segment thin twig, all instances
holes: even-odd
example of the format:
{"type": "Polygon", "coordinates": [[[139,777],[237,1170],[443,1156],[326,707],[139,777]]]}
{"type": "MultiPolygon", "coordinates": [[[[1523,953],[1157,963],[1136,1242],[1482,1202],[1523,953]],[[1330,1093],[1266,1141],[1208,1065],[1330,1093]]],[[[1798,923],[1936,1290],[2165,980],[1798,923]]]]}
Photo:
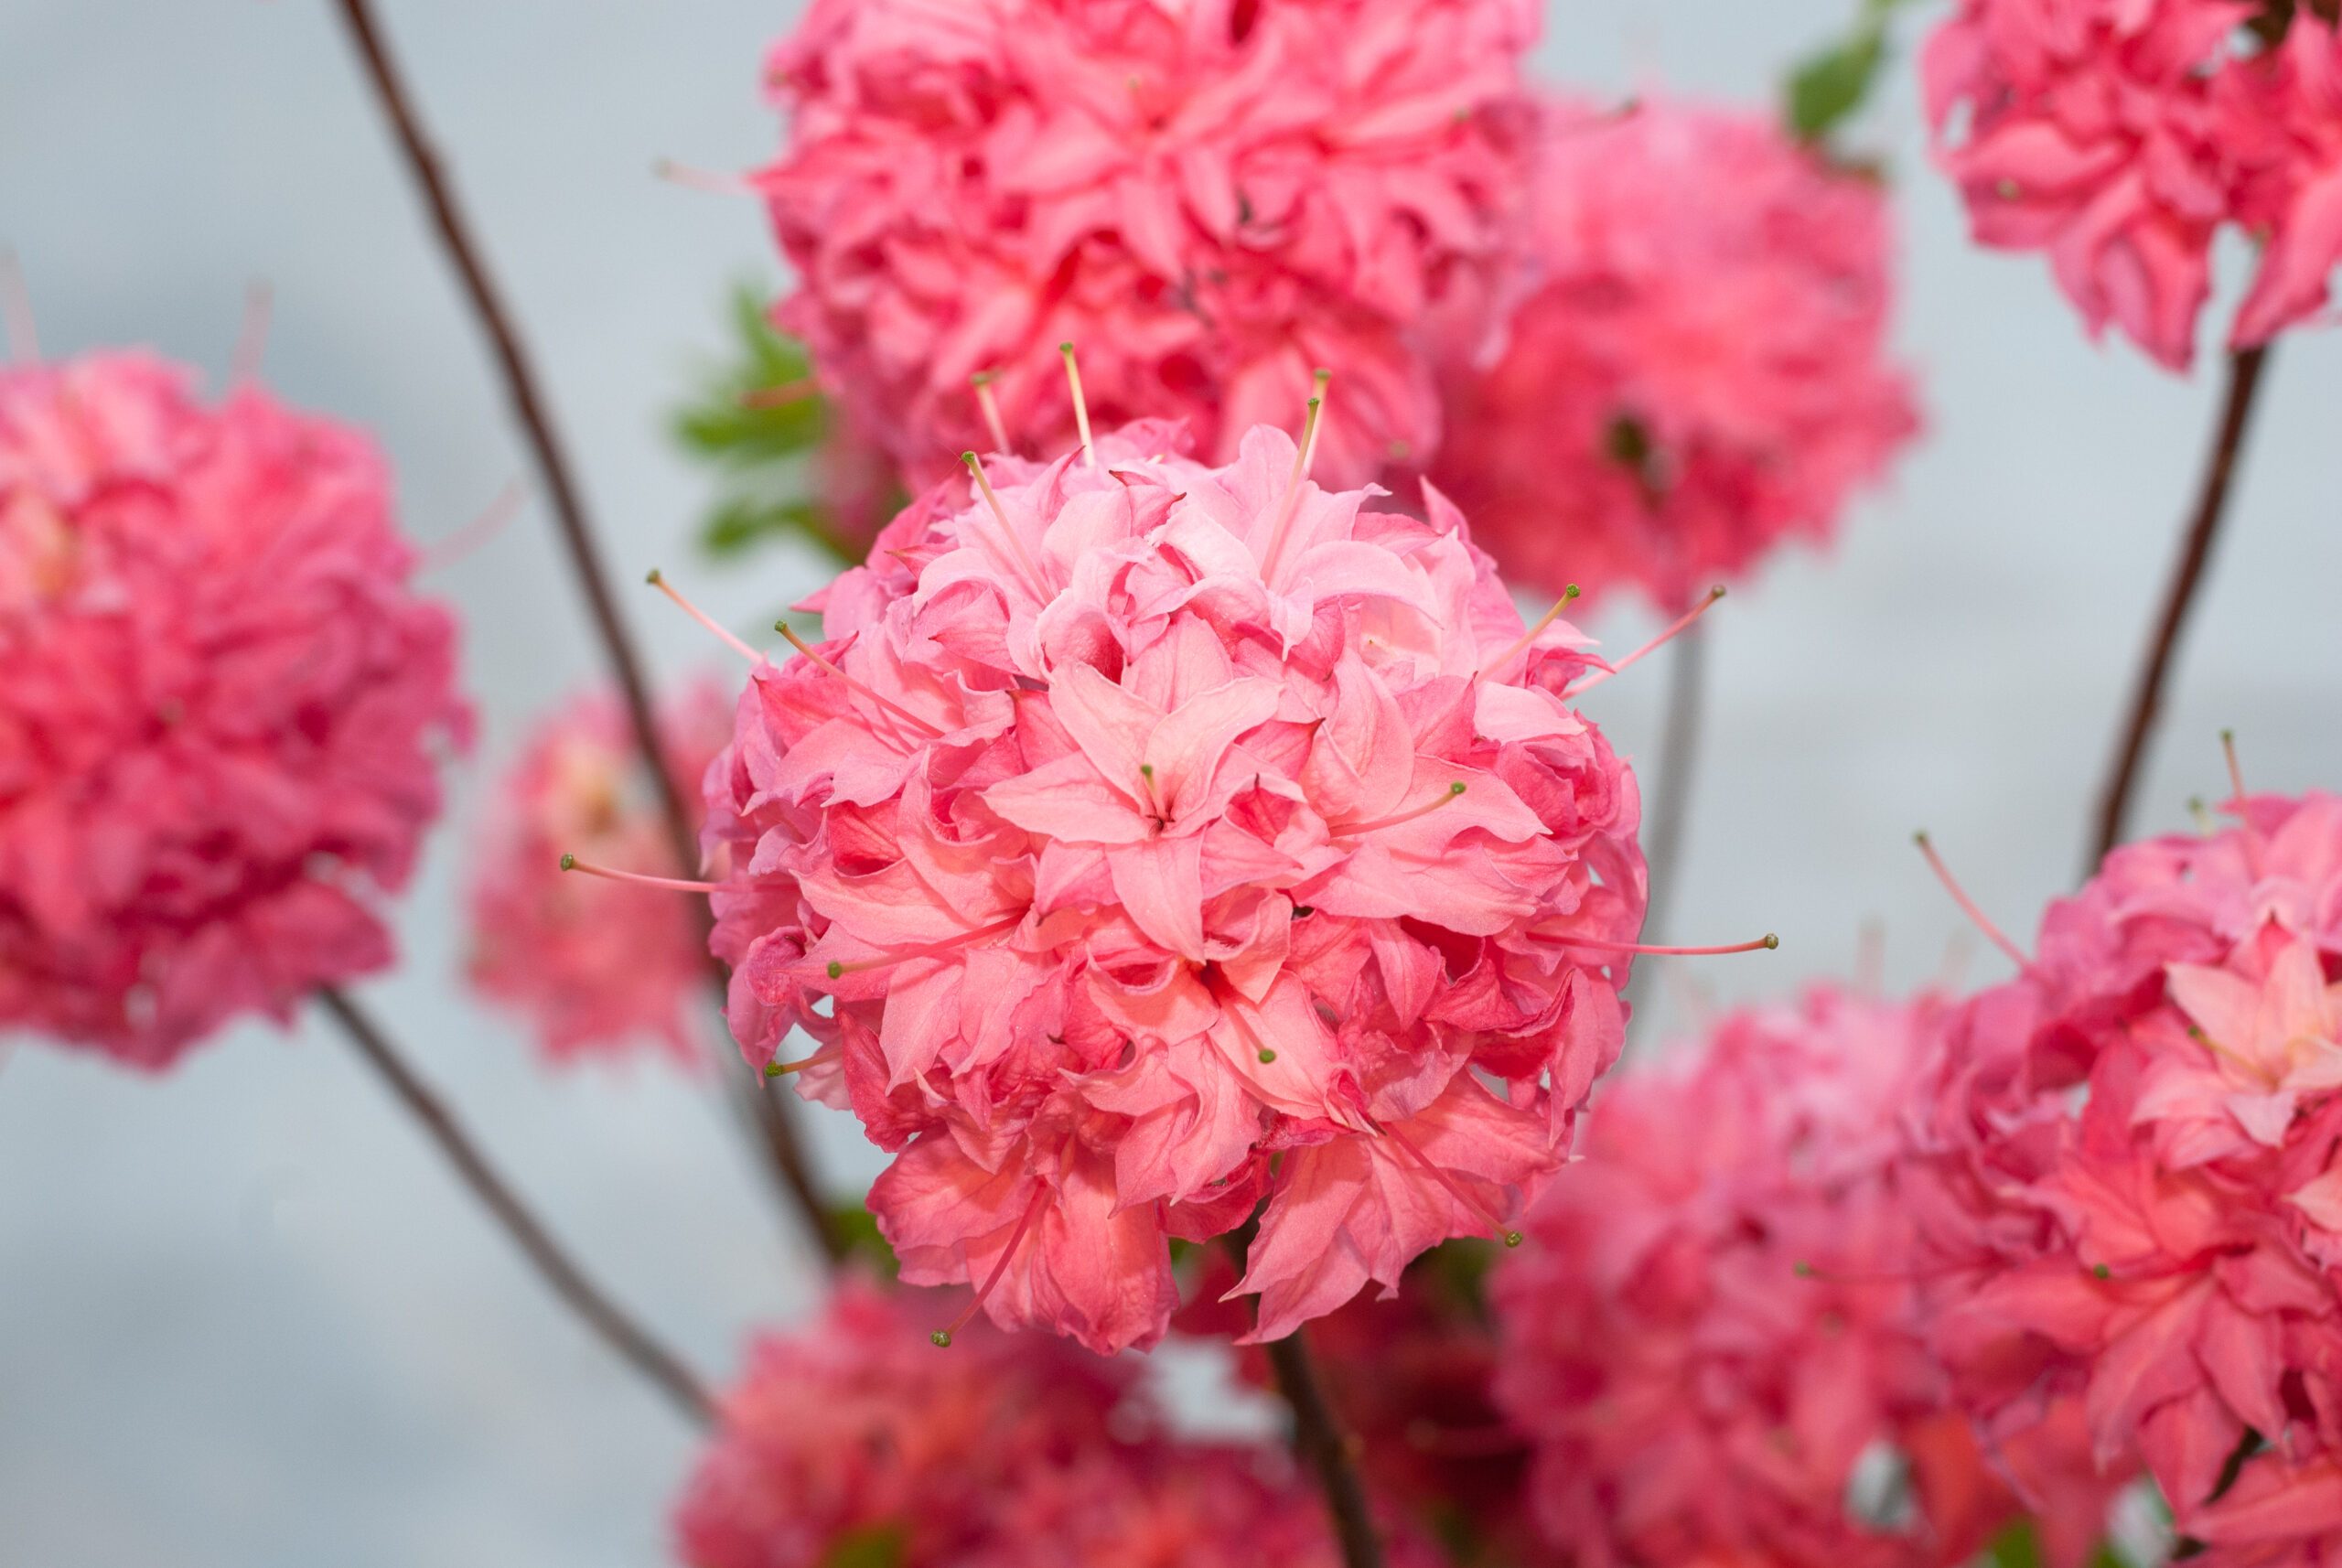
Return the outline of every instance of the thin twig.
{"type": "MultiPolygon", "coordinates": [[[[1648,869],[1645,941],[1663,940],[1686,834],[1693,778],[1697,767],[1705,703],[1707,635],[1703,622],[1692,621],[1678,634],[1669,661],[1669,682],[1655,785],[1641,839],[1648,869]]],[[[1636,967],[1627,993],[1630,1004],[1649,992],[1647,975],[1659,966],[1648,957],[1636,967]]]]}
{"type": "Polygon", "coordinates": [[[420,1079],[371,1018],[344,992],[326,987],[318,995],[360,1052],[431,1136],[467,1186],[529,1259],[548,1285],[608,1347],[654,1383],[685,1415],[703,1428],[714,1424],[714,1402],[695,1375],[590,1281],[517,1197],[435,1092],[420,1079]]]}
{"type": "Polygon", "coordinates": [[[2091,872],[2122,838],[2149,738],[2155,725],[2177,644],[2195,599],[2229,499],[2233,479],[2270,352],[2264,346],[2233,352],[2216,441],[2202,482],[2200,494],[2133,694],[2120,747],[2103,789],[2087,874],[2091,872]]]}
{"type": "Polygon", "coordinates": [[[1325,1495],[1347,1568],[1382,1568],[1385,1554],[1368,1507],[1364,1487],[1347,1437],[1326,1398],[1301,1330],[1295,1333],[1264,1347],[1280,1391],[1295,1414],[1296,1449],[1316,1472],[1325,1495]]]}
{"type": "MultiPolygon", "coordinates": [[[[619,612],[578,486],[510,316],[390,54],[367,0],[337,0],[371,84],[497,361],[509,398],[539,467],[559,532],[628,713],[640,752],[653,779],[671,852],[685,873],[700,863],[692,814],[666,763],[645,669],[619,612]]],[[[771,1172],[830,1258],[841,1256],[843,1240],[821,1198],[784,1105],[758,1081],[742,1091],[771,1172]]],[[[721,965],[714,965],[713,981],[720,995],[725,983],[721,965]]]]}

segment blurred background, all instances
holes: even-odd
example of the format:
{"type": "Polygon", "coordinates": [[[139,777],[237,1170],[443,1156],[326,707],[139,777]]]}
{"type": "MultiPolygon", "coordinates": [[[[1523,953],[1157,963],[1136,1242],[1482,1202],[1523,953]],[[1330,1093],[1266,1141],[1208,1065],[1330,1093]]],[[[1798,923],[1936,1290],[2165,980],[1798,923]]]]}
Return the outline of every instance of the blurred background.
{"type": "MultiPolygon", "coordinates": [[[[155,1081],[32,1042],[0,1039],[0,1565],[635,1565],[665,1560],[665,1504],[691,1453],[685,1428],[548,1299],[338,1036],[310,1019],[290,1036],[238,1028],[155,1081]]],[[[2022,937],[2046,899],[2071,886],[2111,731],[2209,435],[2218,360],[2185,381],[2083,338],[2041,262],[1971,249],[1950,192],[1926,169],[1907,43],[1934,16],[1923,5],[1897,29],[1904,51],[1853,140],[1886,161],[1902,231],[1901,348],[1919,374],[1930,432],[1827,558],[1795,554],[1718,609],[1708,737],[1671,922],[1677,940],[1782,934],[1782,950],[1653,975],[1656,1023],[1852,969],[1865,922],[1883,929],[1888,985],[1924,983],[1967,938],[1909,842],[1926,825],[1982,905],[2022,937]]],[[[424,542],[457,531],[528,467],[481,345],[330,9],[322,0],[0,0],[0,241],[20,252],[49,354],[141,342],[224,376],[248,284],[274,288],[267,377],[292,402],[369,426],[394,460],[409,532],[424,542]]],[[[693,543],[709,481],[671,445],[665,416],[728,343],[727,290],[781,281],[755,203],[660,181],[655,160],[745,169],[777,143],[757,84],[762,51],[800,10],[784,0],[381,0],[381,16],[537,357],[622,582],[658,564],[734,625],[757,626],[830,571],[812,548],[783,543],[719,570],[693,543]]],[[[457,898],[473,807],[532,714],[601,672],[547,516],[538,504],[429,585],[461,607],[483,738],[401,918],[406,965],[366,994],[565,1238],[695,1362],[727,1377],[746,1330],[802,1308],[810,1277],[713,1089],[654,1062],[554,1077],[536,1065],[520,1029],[462,999],[457,898]]],[[[2342,337],[2309,332],[2284,341],[2136,817],[2142,829],[2181,826],[2188,797],[2222,793],[2216,732],[2233,725],[2254,789],[2340,787],[2342,337]]],[[[1784,68],[1843,29],[1851,0],[1574,0],[1550,7],[1540,73],[1576,87],[1774,102],[1784,68]]],[[[1604,688],[1590,708],[1630,756],[1653,749],[1665,673],[1658,661],[1604,688]]],[[[627,606],[662,674],[721,665],[708,639],[644,588],[627,606]]],[[[879,1168],[848,1118],[815,1112],[822,1165],[843,1195],[879,1168]]],[[[1617,652],[1650,629],[1624,613],[1590,626],[1617,652]]]]}

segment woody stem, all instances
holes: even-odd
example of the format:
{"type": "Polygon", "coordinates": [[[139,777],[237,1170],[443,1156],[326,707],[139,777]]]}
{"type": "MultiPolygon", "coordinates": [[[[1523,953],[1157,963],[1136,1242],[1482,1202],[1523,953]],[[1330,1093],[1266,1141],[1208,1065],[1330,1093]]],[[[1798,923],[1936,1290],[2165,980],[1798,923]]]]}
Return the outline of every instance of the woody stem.
{"type": "Polygon", "coordinates": [[[1363,1482],[1354,1461],[1351,1442],[1327,1402],[1302,1332],[1266,1344],[1265,1351],[1280,1391],[1295,1414],[1295,1446],[1317,1477],[1332,1519],[1346,1568],[1383,1568],[1383,1546],[1369,1511],[1363,1482]]]}
{"type": "Polygon", "coordinates": [[[2233,480],[2270,352],[2266,345],[2235,351],[2230,358],[2227,389],[2213,448],[2203,477],[2197,502],[2135,683],[2119,747],[2102,792],[2087,872],[2092,872],[2122,836],[2147,744],[2155,725],[2178,643],[2197,593],[2231,493],[2233,480]]]}
{"type": "MultiPolygon", "coordinates": [[[[679,869],[687,873],[700,861],[691,811],[665,762],[644,665],[620,615],[572,465],[555,433],[546,400],[502,299],[366,0],[338,0],[339,10],[371,86],[495,360],[509,400],[543,480],[558,532],[628,714],[637,744],[657,789],[662,822],[679,869]]],[[[745,1102],[771,1176],[830,1257],[840,1257],[844,1242],[819,1197],[785,1105],[760,1079],[747,1087],[745,1102]]],[[[727,985],[722,966],[711,958],[711,982],[720,999],[727,985]]]]}

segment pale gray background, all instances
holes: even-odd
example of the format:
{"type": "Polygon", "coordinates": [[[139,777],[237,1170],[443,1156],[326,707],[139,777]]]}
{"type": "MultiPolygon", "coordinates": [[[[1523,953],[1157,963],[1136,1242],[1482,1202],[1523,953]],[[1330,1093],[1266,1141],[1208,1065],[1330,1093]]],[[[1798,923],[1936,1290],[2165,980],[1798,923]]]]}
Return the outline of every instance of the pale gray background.
{"type": "MultiPolygon", "coordinates": [[[[588,1568],[662,1559],[664,1503],[689,1455],[678,1423],[545,1300],[339,1041],[314,1023],[294,1039],[239,1029],[159,1081],[25,1042],[0,1072],[0,1563],[14,1568],[180,1563],[255,1568],[423,1563],[588,1568]]],[[[1715,618],[1723,670],[1676,928],[1716,940],[1778,929],[1781,953],[1709,963],[1697,978],[1729,997],[1846,970],[1865,918],[1883,920],[1895,984],[1931,974],[1960,925],[1907,842],[1927,823],[1985,905],[2018,931],[2069,878],[2120,694],[2203,449],[2218,378],[2169,379],[2128,349],[2090,348],[2038,263],[1971,251],[1945,188],[1920,165],[1907,70],[1866,128],[1896,162],[1907,272],[1901,338],[1924,377],[1932,431],[1829,560],[1792,559],[1715,618]]],[[[0,0],[0,239],[22,252],[49,352],[139,341],[221,371],[249,279],[276,287],[269,375],[287,397],[372,426],[395,458],[411,529],[426,539],[458,527],[525,465],[474,330],[322,0],[0,0]]],[[[774,270],[754,206],[654,181],[654,158],[744,167],[774,140],[756,88],[760,53],[796,5],[588,0],[384,0],[387,21],[542,360],[623,575],[661,562],[743,623],[815,581],[811,559],[778,553],[721,577],[686,546],[702,482],[667,446],[660,423],[733,277],[774,270]]],[[[452,899],[467,825],[459,808],[404,911],[407,970],[367,992],[565,1234],[703,1366],[727,1367],[745,1326],[800,1310],[807,1283],[706,1090],[659,1068],[554,1079],[532,1066],[516,1032],[453,998],[452,899]]],[[[2147,823],[2175,826],[2189,794],[2218,792],[2217,728],[2236,725],[2256,787],[2342,787],[2340,341],[2331,333],[2287,342],[2144,800],[2147,823]]],[[[1778,68],[1843,21],[1850,0],[1585,0],[1554,8],[1542,68],[1580,85],[1769,96],[1778,68]]],[[[596,668],[545,517],[534,509],[440,584],[465,609],[487,763],[505,757],[522,721],[596,668]]],[[[1660,671],[1608,687],[1595,707],[1628,751],[1649,745],[1660,671]]],[[[704,638],[638,588],[628,606],[663,670],[705,662],[704,638]]],[[[822,1150],[841,1181],[866,1180],[876,1163],[833,1120],[822,1150]]],[[[1596,626],[1624,646],[1642,626],[1596,626]]]]}

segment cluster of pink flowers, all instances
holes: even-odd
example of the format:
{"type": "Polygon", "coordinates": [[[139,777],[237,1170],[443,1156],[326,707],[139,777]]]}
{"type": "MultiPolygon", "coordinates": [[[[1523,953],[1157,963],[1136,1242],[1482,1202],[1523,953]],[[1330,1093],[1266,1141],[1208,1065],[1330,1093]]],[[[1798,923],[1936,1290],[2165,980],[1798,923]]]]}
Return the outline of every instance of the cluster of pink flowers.
{"type": "Polygon", "coordinates": [[[1896,1115],[1916,1084],[1938,1004],[1889,1004],[1822,989],[1794,1007],[1729,1015],[1692,1060],[1611,1079],[1590,1119],[1582,1159],[1557,1178],[1530,1216],[1529,1244],[1498,1269],[1491,1290],[1505,1336],[1498,1396],[1535,1447],[1531,1499],[1549,1541],[1579,1564],[1761,1563],[1865,1568],[1963,1563],[2013,1509],[1992,1480],[1923,1341],[1911,1272],[1911,1228],[1893,1187],[1896,1115]],[[1865,1454],[1893,1449],[1907,1466],[1912,1517],[1864,1519],[1850,1508],[1849,1494],[1865,1454]]]}
{"type": "Polygon", "coordinates": [[[2159,1484],[2183,1534],[2210,1544],[2219,1563],[2328,1562],[2342,1546],[2342,1316],[2335,1270],[2342,1261],[2342,1178],[2333,1165],[2342,1123],[2342,797],[2240,800],[2240,825],[2204,838],[2170,837],[2118,848],[2082,893],[2050,908],[2026,972],[1966,1005],[1914,1117],[1905,1187],[1922,1231],[1925,1273],[1940,1299],[1935,1341],[1989,1437],[2021,1438],[2047,1412],[2079,1403],[2100,1466],[2111,1475],[2142,1464],[2159,1484]]]}
{"type": "Polygon", "coordinates": [[[1962,0],[1928,42],[1923,71],[1942,166],[1961,188],[1978,242],[1998,248],[2047,251],[2059,285],[2095,333],[2111,322],[2166,367],[2184,370],[2193,358],[2197,318],[2209,293],[2212,241],[2229,223],[2268,242],[2257,278],[2231,328],[2234,345],[2258,345],[2325,309],[2331,273],[2342,261],[2342,48],[2329,7],[2284,0],[1962,0]]]}
{"type": "Polygon", "coordinates": [[[989,371],[1008,438],[1026,452],[1063,450],[1075,424],[1056,349],[1079,343],[1090,408],[1101,421],[1183,417],[1214,460],[1230,460],[1247,428],[1292,418],[1317,365],[1338,369],[1346,392],[1322,456],[1329,478],[1359,483],[1400,453],[1426,457],[1440,436],[1435,367],[1475,348],[1496,291],[1529,124],[1517,62],[1538,31],[1536,0],[819,0],[771,59],[768,80],[791,118],[787,151],[756,178],[801,287],[778,308],[779,323],[808,343],[827,384],[887,435],[906,470],[924,480],[964,448],[993,446],[969,378],[989,371]]]}
{"type": "MultiPolygon", "coordinates": [[[[1340,1561],[1321,1506],[1304,1492],[1289,1461],[1261,1447],[1177,1442],[1132,1380],[1130,1364],[1090,1359],[1047,1337],[1001,1335],[979,1324],[949,1358],[929,1349],[911,1300],[849,1278],[820,1317],[791,1335],[760,1338],[743,1378],[724,1402],[720,1430],[680,1498],[674,1520],[680,1559],[696,1568],[825,1568],[865,1562],[897,1568],[1222,1568],[1232,1563],[1278,1563],[1281,1568],[1332,1568],[1340,1561]]],[[[1393,1559],[1404,1568],[1437,1561],[1402,1538],[1393,1559]]]]}
{"type": "Polygon", "coordinates": [[[421,832],[440,809],[440,756],[467,736],[468,715],[455,691],[456,629],[450,616],[408,591],[414,556],[393,526],[388,476],[375,449],[356,431],[294,413],[252,387],[207,407],[191,394],[189,373],[143,354],[113,353],[0,371],[0,1025],[30,1026],[141,1068],[158,1070],[234,1015],[263,1011],[283,1020],[313,990],[387,966],[392,951],[378,903],[409,877],[421,832]]]}
{"type": "Polygon", "coordinates": [[[894,1160],[869,1200],[913,1283],[974,1283],[996,1322],[1050,1326],[1103,1352],[1155,1341],[1175,1302],[1166,1241],[1224,1233],[1268,1198],[1241,1290],[1261,1295],[1258,1337],[1277,1338],[1450,1236],[1497,1231],[1559,1162],[1577,1107],[1621,1043],[1620,987],[1645,904],[1633,776],[1565,698],[1596,666],[1565,622],[1527,628],[1450,506],[1428,491],[1429,522],[1364,508],[1373,493],[1319,489],[1286,436],[1258,427],[1222,469],[1168,455],[1177,432],[1144,424],[1100,441],[1095,461],[997,462],[998,488],[938,487],[889,527],[871,559],[821,595],[826,641],[808,656],[758,669],[740,703],[735,745],[709,773],[707,843],[736,879],[715,896],[717,951],[736,966],[732,1024],[752,1061],[773,1058],[792,1026],[818,1040],[801,1090],[854,1112],[894,1160]]]}
{"type": "MultiPolygon", "coordinates": [[[[595,692],[548,718],[532,736],[482,825],[469,897],[469,980],[477,991],[528,1018],[546,1060],[558,1064],[623,1054],[651,1043],[685,1064],[699,1056],[698,1032],[691,1024],[709,972],[701,934],[689,908],[656,893],[563,871],[562,856],[636,872],[682,877],[693,868],[677,865],[651,781],[643,775],[629,718],[615,693],[595,692]]],[[[667,766],[687,799],[730,736],[729,704],[711,682],[679,692],[661,715],[667,766]]]]}
{"type": "Polygon", "coordinates": [[[1891,245],[1884,196],[1875,181],[1831,166],[1765,115],[1660,102],[1606,115],[1572,105],[1548,108],[1531,177],[1531,220],[1502,355],[1448,376],[1448,438],[1432,472],[1472,520],[1476,537],[1514,580],[1556,592],[1573,581],[1594,592],[1632,584],[1672,613],[1715,582],[1740,576],[1787,538],[1828,539],[1853,492],[1876,479],[1919,427],[1908,377],[1887,359],[1891,245]]]}

